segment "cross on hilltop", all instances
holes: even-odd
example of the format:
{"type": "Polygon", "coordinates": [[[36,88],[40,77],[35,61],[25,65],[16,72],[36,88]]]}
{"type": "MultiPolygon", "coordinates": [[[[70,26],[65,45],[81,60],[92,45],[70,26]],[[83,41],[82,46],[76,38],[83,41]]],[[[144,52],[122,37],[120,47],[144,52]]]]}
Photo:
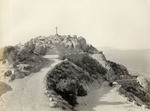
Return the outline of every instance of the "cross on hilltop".
{"type": "Polygon", "coordinates": [[[56,35],[55,33],[56,37],[58,34],[58,27],[55,27],[56,31],[56,35]]]}

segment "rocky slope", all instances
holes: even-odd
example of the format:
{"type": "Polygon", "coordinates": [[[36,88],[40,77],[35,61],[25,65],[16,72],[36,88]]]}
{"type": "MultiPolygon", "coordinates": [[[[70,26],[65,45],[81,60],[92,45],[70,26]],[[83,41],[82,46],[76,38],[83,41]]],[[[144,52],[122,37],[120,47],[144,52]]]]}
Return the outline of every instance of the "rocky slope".
{"type": "Polygon", "coordinates": [[[51,55],[55,54],[59,55],[59,59],[64,60],[63,62],[57,65],[52,71],[48,72],[46,78],[46,82],[47,90],[49,91],[53,90],[56,94],[61,96],[64,100],[68,102],[68,107],[70,104],[73,108],[77,103],[76,99],[79,96],[84,96],[88,94],[88,89],[92,86],[96,85],[100,86],[104,81],[108,82],[111,87],[115,81],[117,83],[121,86],[118,91],[129,98],[129,101],[133,102],[136,101],[138,106],[146,105],[149,109],[150,98],[148,90],[143,89],[148,86],[142,85],[142,82],[137,82],[137,78],[129,74],[125,66],[116,63],[111,61],[107,60],[104,54],[96,49],[91,45],[87,44],[85,39],[82,37],[72,36],[74,37],[63,35],[65,36],[56,35],[52,35],[47,37],[43,36],[35,37],[37,38],[32,39],[23,45],[19,44],[15,46],[11,46],[5,47],[2,51],[1,59],[3,63],[11,67],[11,71],[7,71],[3,73],[6,77],[10,76],[10,80],[18,79],[19,78],[23,78],[29,75],[33,72],[38,72],[40,69],[48,64],[48,60],[42,57],[47,54],[51,55]]]}
{"type": "Polygon", "coordinates": [[[6,64],[11,66],[13,70],[12,71],[13,73],[8,76],[11,76],[11,80],[17,79],[18,78],[22,78],[26,76],[30,75],[30,73],[39,71],[43,66],[47,64],[46,62],[47,60],[41,57],[44,55],[51,54],[49,55],[56,54],[60,55],[60,59],[64,59],[63,56],[64,58],[66,54],[75,53],[85,52],[90,53],[99,53],[98,50],[91,45],[88,45],[83,37],[79,37],[75,36],[71,37],[70,35],[66,36],[54,35],[52,35],[47,37],[41,36],[37,37],[33,39],[32,39],[23,45],[21,44],[19,44],[15,46],[8,46],[4,48],[1,48],[0,53],[1,51],[0,59],[6,64]]]}

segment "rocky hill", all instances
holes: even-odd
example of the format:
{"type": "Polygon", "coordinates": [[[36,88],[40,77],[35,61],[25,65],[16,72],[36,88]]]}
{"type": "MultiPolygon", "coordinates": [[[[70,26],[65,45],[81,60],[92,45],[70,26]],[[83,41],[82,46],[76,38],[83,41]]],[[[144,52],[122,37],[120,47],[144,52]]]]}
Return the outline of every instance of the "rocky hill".
{"type": "Polygon", "coordinates": [[[11,65],[11,70],[6,71],[3,76],[9,77],[11,81],[19,78],[23,78],[29,75],[33,72],[37,72],[49,63],[49,60],[48,60],[42,56],[48,55],[52,55],[57,54],[62,61],[60,64],[56,65],[54,69],[48,72],[46,78],[46,86],[48,91],[53,90],[56,94],[61,96],[64,100],[68,102],[68,107],[70,104],[73,108],[77,103],[76,99],[79,96],[84,96],[88,94],[88,89],[92,86],[96,85],[99,86],[105,81],[112,87],[114,82],[120,85],[119,92],[124,95],[128,97],[130,102],[136,101],[137,105],[141,106],[145,105],[149,107],[150,100],[150,96],[149,92],[142,87],[135,76],[131,76],[128,72],[127,68],[124,66],[108,60],[106,58],[102,51],[98,51],[96,48],[91,45],[87,44],[85,38],[81,37],[77,37],[76,35],[72,37],[70,35],[66,36],[66,35],[62,36],[58,35],[52,35],[47,37],[43,36],[40,36],[32,39],[23,45],[19,44],[15,46],[9,46],[5,47],[2,51],[1,60],[3,60],[3,63],[7,65],[11,65]]]}
{"type": "Polygon", "coordinates": [[[30,40],[30,41],[25,44],[25,46],[31,46],[36,48],[32,51],[35,53],[40,54],[54,54],[63,53],[61,52],[65,51],[65,53],[74,52],[72,51],[79,52],[83,52],[94,53],[98,53],[98,50],[91,45],[89,45],[87,44],[85,39],[82,37],[77,37],[76,35],[72,37],[70,35],[66,36],[67,35],[62,36],[58,35],[52,35],[47,37],[41,36],[40,36],[30,40]]]}

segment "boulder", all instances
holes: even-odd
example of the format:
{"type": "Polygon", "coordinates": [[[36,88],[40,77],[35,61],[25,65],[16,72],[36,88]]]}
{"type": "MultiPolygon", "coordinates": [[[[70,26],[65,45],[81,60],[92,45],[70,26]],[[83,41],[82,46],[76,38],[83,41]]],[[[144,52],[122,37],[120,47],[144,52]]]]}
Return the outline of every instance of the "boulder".
{"type": "Polygon", "coordinates": [[[50,101],[50,106],[51,108],[55,108],[59,107],[58,103],[54,101],[52,101],[51,103],[50,101]]]}
{"type": "Polygon", "coordinates": [[[71,41],[67,39],[68,40],[65,40],[63,41],[65,48],[72,49],[73,44],[72,43],[71,41]]]}
{"type": "Polygon", "coordinates": [[[146,109],[148,107],[145,105],[140,106],[144,109],[146,109]]]}
{"type": "Polygon", "coordinates": [[[51,96],[49,99],[50,102],[54,100],[53,99],[51,96]]]}
{"type": "Polygon", "coordinates": [[[97,60],[102,66],[108,70],[111,68],[107,60],[106,59],[106,58],[103,53],[98,53],[100,54],[92,54],[90,55],[92,58],[97,60]]]}
{"type": "Polygon", "coordinates": [[[140,76],[136,78],[138,79],[137,80],[142,87],[146,90],[148,91],[149,89],[149,82],[145,77],[141,76],[140,76]]]}
{"type": "Polygon", "coordinates": [[[12,71],[11,70],[7,70],[5,73],[5,77],[6,75],[7,77],[12,75],[12,71]]]}
{"type": "Polygon", "coordinates": [[[81,37],[79,37],[77,38],[79,43],[80,43],[82,50],[86,50],[87,48],[86,42],[85,38],[81,37]]]}
{"type": "Polygon", "coordinates": [[[73,45],[74,48],[78,48],[78,50],[81,46],[77,39],[78,38],[75,38],[71,39],[71,41],[73,45]]]}

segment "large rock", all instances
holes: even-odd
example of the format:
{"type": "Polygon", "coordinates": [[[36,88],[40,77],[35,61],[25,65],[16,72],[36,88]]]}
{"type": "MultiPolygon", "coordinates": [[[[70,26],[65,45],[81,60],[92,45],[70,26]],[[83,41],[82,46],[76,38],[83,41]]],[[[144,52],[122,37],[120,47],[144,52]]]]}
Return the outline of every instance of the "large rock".
{"type": "Polygon", "coordinates": [[[137,76],[137,80],[142,87],[146,90],[150,92],[150,81],[147,81],[149,80],[142,76],[139,76],[138,78],[137,76]]]}
{"type": "Polygon", "coordinates": [[[12,72],[13,71],[9,70],[5,72],[5,76],[7,76],[7,77],[12,75],[12,72]]]}
{"type": "Polygon", "coordinates": [[[55,108],[59,107],[58,103],[56,101],[52,101],[51,103],[50,101],[50,106],[51,108],[55,108]]]}
{"type": "Polygon", "coordinates": [[[110,65],[106,59],[106,58],[102,52],[98,54],[91,54],[90,56],[95,59],[104,67],[108,70],[111,68],[110,65]]]}
{"type": "Polygon", "coordinates": [[[71,41],[70,40],[66,40],[66,38],[63,42],[65,46],[65,48],[72,49],[73,45],[71,41]]]}
{"type": "Polygon", "coordinates": [[[83,51],[84,49],[84,52],[87,48],[86,42],[85,38],[82,37],[78,37],[78,41],[80,44],[83,51]]]}
{"type": "Polygon", "coordinates": [[[81,44],[78,42],[77,37],[76,39],[75,37],[71,39],[71,41],[73,45],[73,47],[78,49],[81,48],[81,44]]]}

